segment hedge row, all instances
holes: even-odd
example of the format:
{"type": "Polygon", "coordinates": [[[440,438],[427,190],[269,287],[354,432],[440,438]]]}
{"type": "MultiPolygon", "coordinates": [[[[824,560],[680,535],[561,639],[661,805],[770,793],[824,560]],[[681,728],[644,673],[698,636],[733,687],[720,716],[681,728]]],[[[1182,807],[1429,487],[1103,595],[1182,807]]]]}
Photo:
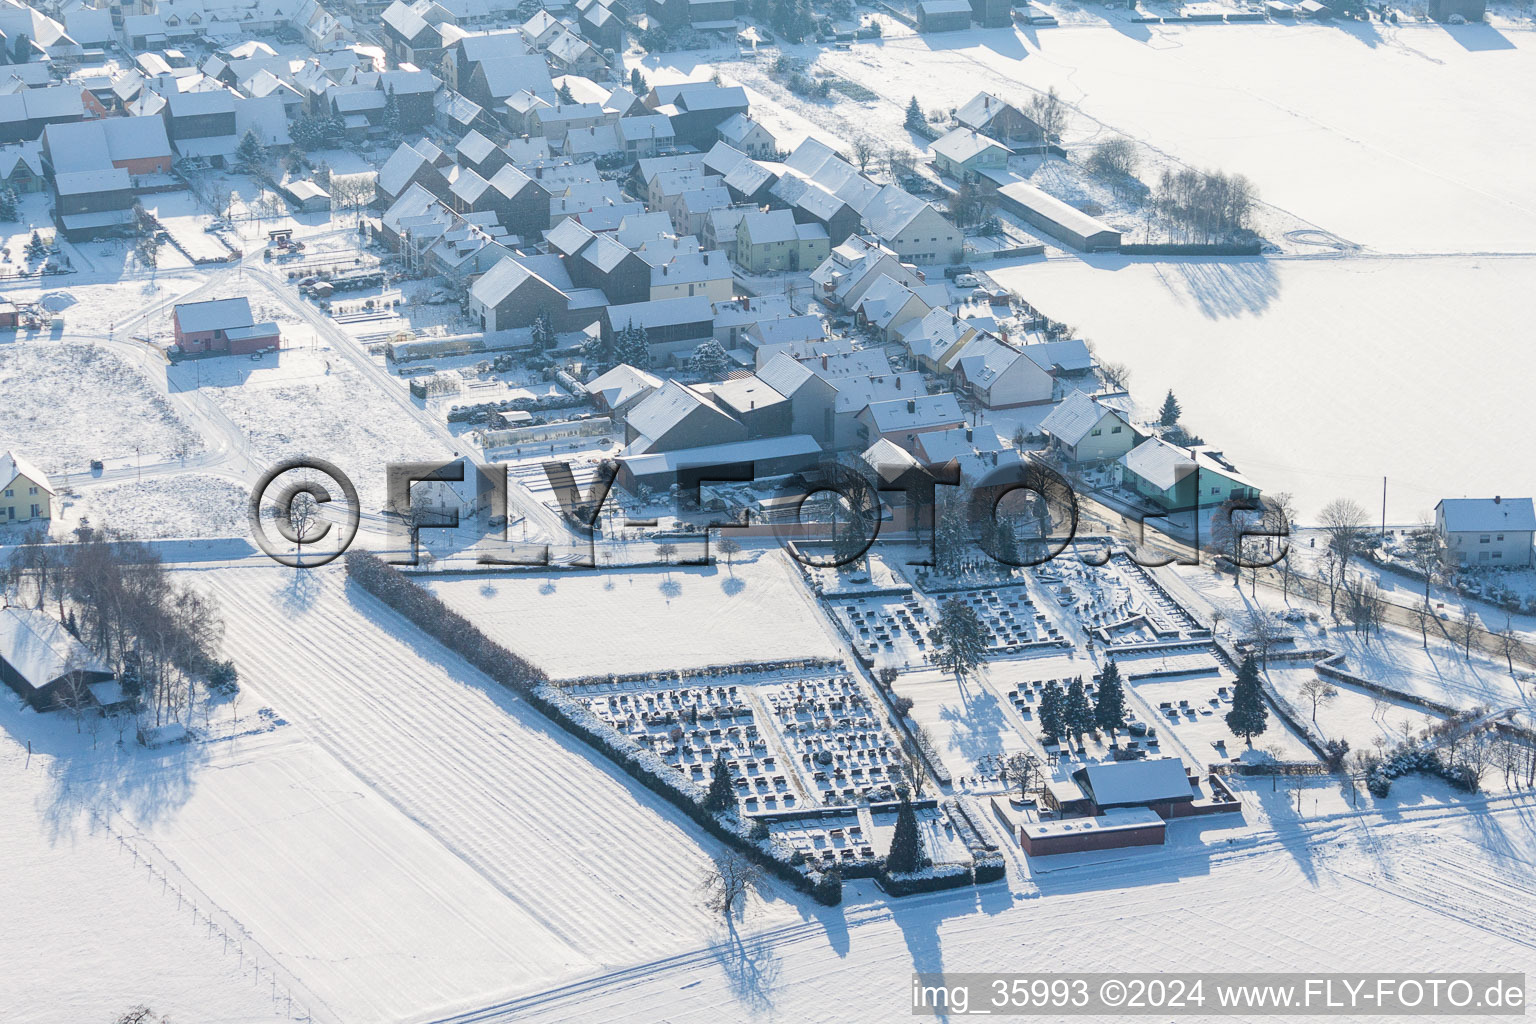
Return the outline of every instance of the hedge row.
{"type": "Polygon", "coordinates": [[[952,889],[974,884],[976,880],[970,867],[965,865],[954,865],[927,869],[924,873],[912,875],[891,874],[881,869],[875,876],[876,881],[883,891],[892,896],[901,896],[952,889]]]}
{"type": "Polygon", "coordinates": [[[372,553],[353,549],[344,558],[349,578],[501,685],[519,694],[559,727],[598,750],[645,787],[663,797],[716,838],[739,851],[796,888],[826,902],[834,887],[768,852],[745,834],[745,827],[735,815],[723,818],[705,810],[698,795],[658,755],[628,743],[596,715],[546,682],[544,673],[487,637],[476,626],[372,553]]]}

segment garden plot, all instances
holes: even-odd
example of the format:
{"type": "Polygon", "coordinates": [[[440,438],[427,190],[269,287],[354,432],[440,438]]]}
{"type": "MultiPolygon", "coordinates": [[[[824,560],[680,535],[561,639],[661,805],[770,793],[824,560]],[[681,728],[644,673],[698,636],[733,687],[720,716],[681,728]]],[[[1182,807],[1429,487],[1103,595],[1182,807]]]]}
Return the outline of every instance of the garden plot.
{"type": "Polygon", "coordinates": [[[195,261],[222,261],[231,257],[231,250],[217,238],[209,234],[206,230],[214,218],[202,207],[194,194],[187,191],[154,194],[146,197],[145,207],[160,223],[187,255],[195,261]]]}
{"type": "Polygon", "coordinates": [[[559,679],[787,659],[836,657],[838,652],[820,615],[782,550],[771,549],[735,559],[735,565],[524,573],[431,580],[423,585],[502,644],[559,679]]]}
{"type": "Polygon", "coordinates": [[[814,676],[764,685],[759,696],[770,715],[792,765],[800,774],[806,789],[819,805],[832,806],[895,798],[894,786],[902,779],[901,750],[882,713],[876,709],[864,686],[847,672],[830,677],[814,676]]]}
{"type": "Polygon", "coordinates": [[[146,358],[105,345],[82,342],[20,342],[0,346],[0,391],[8,397],[0,406],[0,450],[16,448],[49,474],[86,474],[91,459],[166,462],[201,451],[202,442],[173,409],[161,383],[150,377],[146,358]]]}

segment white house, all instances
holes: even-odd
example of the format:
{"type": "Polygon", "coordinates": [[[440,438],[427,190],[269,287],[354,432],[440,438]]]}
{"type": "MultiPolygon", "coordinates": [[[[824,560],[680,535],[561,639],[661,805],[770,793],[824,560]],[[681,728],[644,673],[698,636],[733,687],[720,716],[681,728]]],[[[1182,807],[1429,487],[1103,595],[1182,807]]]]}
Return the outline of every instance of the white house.
{"type": "Polygon", "coordinates": [[[1460,564],[1474,566],[1507,566],[1528,567],[1533,564],[1533,540],[1536,536],[1536,513],[1531,497],[1505,499],[1497,496],[1490,499],[1443,499],[1435,506],[1435,527],[1445,551],[1460,564]]]}
{"type": "Polygon", "coordinates": [[[1041,429],[1071,462],[1089,463],[1120,458],[1132,449],[1141,439],[1124,414],[1099,400],[1079,390],[1075,390],[1041,421],[1041,429]]]}

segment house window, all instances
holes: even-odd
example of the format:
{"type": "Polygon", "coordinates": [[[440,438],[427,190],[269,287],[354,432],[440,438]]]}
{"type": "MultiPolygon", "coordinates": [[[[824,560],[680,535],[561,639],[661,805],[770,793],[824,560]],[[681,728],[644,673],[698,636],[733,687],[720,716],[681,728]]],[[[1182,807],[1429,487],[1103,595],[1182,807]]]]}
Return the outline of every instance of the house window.
{"type": "Polygon", "coordinates": [[[4,491],[4,495],[6,498],[10,498],[14,496],[14,490],[9,488],[4,491]]]}
{"type": "Polygon", "coordinates": [[[31,517],[36,518],[40,516],[41,514],[40,506],[37,504],[31,504],[31,517]]]}
{"type": "Polygon", "coordinates": [[[1098,428],[1094,428],[1091,432],[1091,436],[1101,436],[1102,430],[1098,428]]]}
{"type": "Polygon", "coordinates": [[[1493,559],[1497,560],[1502,558],[1502,551],[1494,550],[1492,554],[1493,559]]]}
{"type": "Polygon", "coordinates": [[[1480,544],[1486,544],[1490,543],[1490,536],[1485,534],[1480,536],[1479,541],[1480,544]]]}
{"type": "Polygon", "coordinates": [[[1122,426],[1117,425],[1112,427],[1111,434],[1118,434],[1122,432],[1122,426]]]}
{"type": "Polygon", "coordinates": [[[1480,551],[1478,554],[1478,561],[1485,561],[1489,560],[1489,551],[1480,551]]]}
{"type": "Polygon", "coordinates": [[[1218,495],[1220,492],[1220,485],[1213,485],[1210,490],[1211,495],[1218,495]]]}
{"type": "MultiPolygon", "coordinates": [[[[35,496],[38,492],[38,488],[35,486],[30,486],[28,492],[30,496],[35,496]]],[[[1502,536],[1500,539],[1502,540],[1502,536]]]]}
{"type": "Polygon", "coordinates": [[[1496,535],[1496,540],[1501,543],[1505,541],[1505,535],[1501,534],[1496,535]]]}

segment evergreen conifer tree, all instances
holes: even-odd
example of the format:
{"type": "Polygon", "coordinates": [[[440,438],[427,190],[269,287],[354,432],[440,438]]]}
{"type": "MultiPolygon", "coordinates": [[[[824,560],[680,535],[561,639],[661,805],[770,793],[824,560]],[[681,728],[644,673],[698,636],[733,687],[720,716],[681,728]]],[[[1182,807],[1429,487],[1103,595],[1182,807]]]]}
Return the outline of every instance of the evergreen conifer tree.
{"type": "Polygon", "coordinates": [[[1042,695],[1038,712],[1039,725],[1048,742],[1059,742],[1066,733],[1063,709],[1064,697],[1059,682],[1051,681],[1046,687],[1042,695]]]}
{"type": "Polygon", "coordinates": [[[1106,665],[1101,676],[1094,713],[1095,721],[1099,728],[1109,732],[1123,727],[1125,723],[1125,698],[1119,670],[1116,661],[1110,660],[1106,665]]]}
{"type": "Polygon", "coordinates": [[[1169,389],[1161,408],[1159,421],[1162,426],[1172,426],[1179,422],[1182,412],[1180,405],[1173,391],[1169,389]]]}
{"type": "Polygon", "coordinates": [[[726,762],[723,753],[718,753],[713,764],[711,783],[704,799],[704,806],[706,810],[718,812],[733,808],[735,804],[735,790],[729,767],[726,762]]]}
{"type": "Polygon", "coordinates": [[[1063,717],[1066,730],[1080,745],[1082,735],[1094,729],[1094,714],[1084,687],[1083,679],[1079,676],[1073,679],[1067,690],[1063,707],[1063,717]]]}
{"type": "Polygon", "coordinates": [[[909,797],[903,796],[898,813],[895,829],[890,849],[886,859],[887,870],[891,872],[910,872],[922,867],[923,855],[922,838],[918,830],[915,813],[909,797]]]}
{"type": "Polygon", "coordinates": [[[1253,736],[1262,734],[1267,728],[1268,709],[1264,702],[1260,686],[1258,670],[1253,655],[1249,654],[1240,667],[1236,678],[1232,699],[1232,708],[1225,717],[1228,726],[1235,735],[1242,736],[1251,748],[1253,736]]]}

